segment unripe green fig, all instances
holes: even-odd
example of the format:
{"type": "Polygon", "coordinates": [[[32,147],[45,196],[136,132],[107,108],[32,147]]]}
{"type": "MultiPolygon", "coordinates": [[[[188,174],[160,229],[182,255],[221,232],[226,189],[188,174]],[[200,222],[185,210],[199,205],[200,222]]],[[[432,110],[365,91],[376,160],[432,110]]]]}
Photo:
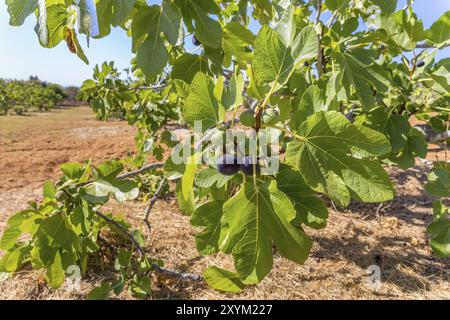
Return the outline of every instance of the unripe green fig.
{"type": "Polygon", "coordinates": [[[240,118],[240,120],[241,124],[247,127],[253,127],[255,124],[255,118],[253,113],[251,110],[247,110],[243,112],[242,112],[239,118],[240,118]]]}
{"type": "Polygon", "coordinates": [[[66,193],[63,191],[61,190],[56,193],[55,198],[56,200],[61,202],[66,200],[68,197],[66,193]]]}
{"type": "Polygon", "coordinates": [[[277,124],[280,120],[280,116],[279,112],[275,109],[274,108],[270,108],[270,109],[265,110],[262,117],[263,123],[267,125],[273,125],[277,124]]]}

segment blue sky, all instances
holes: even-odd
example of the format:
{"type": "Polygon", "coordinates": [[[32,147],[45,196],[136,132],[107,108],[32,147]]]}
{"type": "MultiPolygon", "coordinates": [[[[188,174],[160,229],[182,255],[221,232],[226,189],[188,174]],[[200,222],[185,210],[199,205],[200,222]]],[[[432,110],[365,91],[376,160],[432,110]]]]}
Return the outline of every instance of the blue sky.
{"type": "MultiPolygon", "coordinates": [[[[120,69],[127,68],[132,57],[131,50],[131,41],[121,29],[113,29],[111,35],[103,39],[91,41],[90,47],[86,48],[84,40],[82,43],[91,65],[86,65],[74,55],[70,53],[64,43],[53,49],[46,49],[41,47],[34,31],[35,17],[31,16],[27,19],[24,25],[20,27],[11,27],[8,23],[9,18],[4,0],[0,0],[0,78],[26,79],[31,75],[36,75],[45,80],[66,85],[80,85],[82,81],[92,76],[92,68],[106,60],[113,60],[120,69]]],[[[415,11],[423,21],[426,29],[446,11],[450,10],[450,0],[416,0],[414,4],[415,11]]],[[[450,48],[438,52],[438,59],[450,56],[450,48]]],[[[399,0],[399,7],[404,5],[406,0],[399,0]]],[[[148,1],[158,3],[161,1],[148,1]]]]}

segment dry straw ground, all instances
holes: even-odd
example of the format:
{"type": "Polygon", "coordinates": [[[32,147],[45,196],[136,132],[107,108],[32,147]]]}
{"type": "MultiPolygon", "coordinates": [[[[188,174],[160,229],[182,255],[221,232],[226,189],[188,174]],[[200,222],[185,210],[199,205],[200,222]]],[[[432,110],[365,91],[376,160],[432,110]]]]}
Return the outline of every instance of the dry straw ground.
{"type": "MultiPolygon", "coordinates": [[[[275,255],[274,270],[259,286],[249,288],[241,295],[229,295],[212,290],[202,283],[185,283],[155,276],[153,299],[205,299],[209,298],[278,299],[450,299],[450,260],[435,257],[429,248],[425,230],[431,218],[431,207],[433,199],[422,191],[428,168],[420,164],[409,170],[388,169],[397,189],[397,196],[394,201],[381,204],[352,204],[347,210],[337,211],[330,205],[329,227],[321,231],[307,230],[315,242],[310,259],[302,267],[275,255]],[[367,268],[371,265],[378,265],[382,272],[382,284],[379,291],[373,291],[367,285],[367,268]]],[[[133,129],[124,122],[99,123],[87,107],[54,110],[48,114],[34,114],[24,117],[0,117],[0,233],[4,228],[8,217],[17,210],[24,209],[28,200],[41,198],[41,182],[59,177],[58,167],[62,162],[90,159],[95,163],[109,159],[126,157],[129,152],[133,152],[133,129]]],[[[151,218],[152,233],[148,238],[148,249],[153,256],[163,259],[168,267],[196,273],[213,264],[231,268],[233,261],[221,254],[214,257],[200,257],[194,246],[195,230],[189,225],[189,218],[180,214],[174,197],[170,195],[155,205],[151,218]]],[[[53,292],[45,285],[43,272],[30,270],[27,266],[17,274],[6,279],[0,279],[0,299],[83,299],[93,286],[115,275],[105,259],[112,253],[105,248],[102,259],[93,260],[79,292],[68,291],[65,287],[53,292]]],[[[145,203],[128,203],[120,206],[114,204],[113,211],[123,213],[137,227],[144,228],[142,221],[145,203]]],[[[132,298],[127,292],[118,298],[125,299],[132,298]]]]}

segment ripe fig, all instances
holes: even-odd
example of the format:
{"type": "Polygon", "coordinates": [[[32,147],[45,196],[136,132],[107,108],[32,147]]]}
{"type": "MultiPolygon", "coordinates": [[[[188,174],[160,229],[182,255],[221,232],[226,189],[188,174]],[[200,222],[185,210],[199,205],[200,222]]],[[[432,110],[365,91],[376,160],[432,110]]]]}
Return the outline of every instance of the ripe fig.
{"type": "Polygon", "coordinates": [[[196,36],[194,35],[192,38],[192,42],[194,46],[200,46],[202,43],[198,40],[196,36]]]}
{"type": "Polygon", "coordinates": [[[244,163],[240,164],[240,170],[245,174],[251,176],[249,175],[253,175],[255,166],[256,168],[257,173],[258,172],[260,168],[257,159],[251,156],[247,156],[242,159],[242,162],[244,163]]]}
{"type": "Polygon", "coordinates": [[[424,66],[425,65],[425,61],[421,60],[419,60],[416,65],[419,69],[420,68],[424,66]]]}
{"type": "Polygon", "coordinates": [[[253,113],[251,110],[247,110],[242,113],[241,114],[239,118],[240,118],[240,120],[241,124],[247,127],[253,127],[255,123],[255,118],[253,113]]]}
{"type": "Polygon", "coordinates": [[[228,154],[225,155],[220,157],[219,157],[217,161],[217,168],[220,173],[224,175],[230,176],[235,174],[239,171],[240,167],[238,163],[238,160],[236,156],[228,154]]]}
{"type": "Polygon", "coordinates": [[[274,125],[280,121],[280,117],[279,113],[276,109],[272,108],[265,110],[262,117],[264,124],[269,125],[274,125]]]}

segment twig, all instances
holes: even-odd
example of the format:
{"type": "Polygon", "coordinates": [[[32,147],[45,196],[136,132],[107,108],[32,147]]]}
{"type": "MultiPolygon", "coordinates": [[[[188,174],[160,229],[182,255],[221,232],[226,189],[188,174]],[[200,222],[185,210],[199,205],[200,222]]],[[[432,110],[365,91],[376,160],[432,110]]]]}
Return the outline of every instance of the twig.
{"type": "MultiPolygon", "coordinates": [[[[420,43],[416,45],[416,48],[429,49],[436,48],[436,45],[431,44],[424,42],[426,43],[420,43]]],[[[444,45],[440,48],[446,48],[444,47],[450,46],[450,43],[444,45]]]]}
{"type": "Polygon", "coordinates": [[[413,79],[413,76],[417,68],[417,56],[415,51],[413,48],[413,58],[411,62],[410,74],[409,75],[410,81],[414,80],[413,79]]]}
{"type": "Polygon", "coordinates": [[[167,86],[166,84],[162,84],[160,85],[143,86],[132,88],[135,90],[148,90],[159,91],[163,91],[167,86]]]}
{"type": "Polygon", "coordinates": [[[124,235],[128,237],[132,243],[136,246],[136,249],[142,257],[146,256],[145,252],[143,249],[134,237],[134,236],[127,231],[121,224],[114,220],[106,216],[100,212],[98,211],[94,211],[95,214],[101,218],[114,226],[121,231],[124,235]]]}
{"type": "Polygon", "coordinates": [[[165,275],[169,277],[179,278],[182,280],[199,281],[203,278],[199,275],[189,273],[181,272],[164,268],[156,264],[152,264],[153,269],[157,272],[161,274],[165,275]]]}
{"type": "Polygon", "coordinates": [[[275,93],[272,95],[279,97],[295,98],[296,96],[295,94],[287,93],[275,93]]]}
{"type": "Polygon", "coordinates": [[[320,21],[320,18],[322,10],[322,0],[317,0],[317,10],[316,17],[315,21],[317,25],[320,21]]]}
{"type": "Polygon", "coordinates": [[[435,135],[434,137],[430,138],[430,142],[433,144],[437,144],[442,141],[445,142],[450,136],[450,131],[446,131],[435,135]]]}
{"type": "MultiPolygon", "coordinates": [[[[318,76],[320,77],[324,68],[324,62],[323,51],[321,43],[323,34],[323,27],[321,27],[321,34],[317,34],[318,40],[318,53],[317,62],[318,76]]],[[[322,0],[317,0],[317,7],[316,22],[315,20],[316,25],[318,25],[322,22],[320,22],[320,18],[322,11],[322,0]]]]}
{"type": "Polygon", "coordinates": [[[257,133],[260,129],[262,125],[262,117],[263,109],[258,107],[257,107],[255,115],[255,126],[254,128],[257,133]]]}
{"type": "Polygon", "coordinates": [[[153,208],[162,191],[166,181],[166,178],[164,177],[161,182],[155,193],[151,199],[150,198],[149,206],[147,207],[145,216],[144,221],[147,226],[149,234],[151,233],[151,226],[149,220],[149,218],[151,211],[153,208]]]}
{"type": "Polygon", "coordinates": [[[128,173],[123,174],[118,176],[118,179],[124,179],[131,178],[146,172],[154,169],[158,169],[163,167],[165,165],[162,163],[156,163],[152,164],[146,165],[139,169],[128,173]]]}
{"type": "MultiPolygon", "coordinates": [[[[159,273],[172,277],[179,278],[183,280],[187,280],[198,281],[203,278],[199,275],[189,273],[181,272],[164,268],[160,266],[155,263],[150,264],[154,270],[159,273]]],[[[125,235],[135,245],[136,249],[142,257],[146,257],[145,251],[136,240],[121,224],[114,220],[95,210],[94,213],[104,220],[113,225],[125,235]]]]}
{"type": "Polygon", "coordinates": [[[379,204],[379,205],[376,211],[376,217],[379,222],[380,219],[380,211],[382,210],[383,206],[383,202],[382,202],[380,203],[379,204]]]}

